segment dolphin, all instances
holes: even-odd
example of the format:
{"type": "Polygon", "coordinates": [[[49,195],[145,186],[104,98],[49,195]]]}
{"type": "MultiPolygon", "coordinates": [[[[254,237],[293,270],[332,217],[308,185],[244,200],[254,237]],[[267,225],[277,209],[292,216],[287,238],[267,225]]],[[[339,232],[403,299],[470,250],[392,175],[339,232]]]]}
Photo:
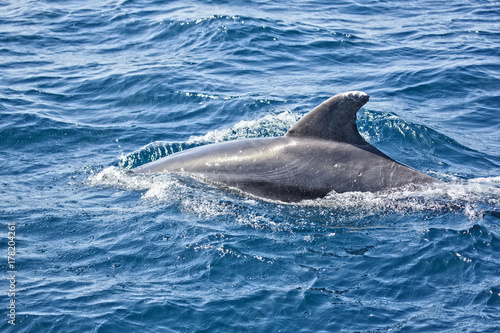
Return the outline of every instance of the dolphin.
{"type": "Polygon", "coordinates": [[[365,141],[358,132],[356,124],[356,113],[370,98],[365,92],[353,91],[333,96],[306,114],[282,137],[256,138],[237,140],[206,145],[178,152],[147,164],[132,169],[132,173],[173,173],[194,176],[199,179],[233,188],[261,198],[286,202],[296,202],[306,199],[321,198],[333,191],[340,193],[353,191],[376,192],[397,188],[411,184],[428,184],[437,180],[400,163],[389,157],[365,141]]]}

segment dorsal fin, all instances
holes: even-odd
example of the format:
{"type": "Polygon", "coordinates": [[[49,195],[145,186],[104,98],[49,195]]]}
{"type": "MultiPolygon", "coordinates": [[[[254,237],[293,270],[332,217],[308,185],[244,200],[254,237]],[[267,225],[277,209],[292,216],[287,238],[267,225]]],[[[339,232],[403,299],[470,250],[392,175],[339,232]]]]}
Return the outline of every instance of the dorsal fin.
{"type": "Polygon", "coordinates": [[[287,132],[285,136],[322,139],[361,145],[367,144],[358,132],[356,124],[356,112],[370,99],[366,93],[358,91],[353,91],[336,95],[330,98],[313,109],[302,118],[287,132]]]}

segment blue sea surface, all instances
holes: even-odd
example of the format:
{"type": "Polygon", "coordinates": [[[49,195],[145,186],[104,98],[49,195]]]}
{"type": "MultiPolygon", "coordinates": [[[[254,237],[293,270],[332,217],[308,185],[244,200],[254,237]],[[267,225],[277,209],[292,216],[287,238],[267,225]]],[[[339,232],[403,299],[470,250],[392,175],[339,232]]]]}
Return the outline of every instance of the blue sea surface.
{"type": "Polygon", "coordinates": [[[161,1],[129,0],[81,1],[41,0],[0,0],[0,161],[2,168],[0,187],[0,332],[500,332],[500,2],[487,0],[415,1],[380,0],[304,1],[265,0],[161,1]],[[403,190],[381,193],[332,193],[325,198],[292,204],[266,201],[232,192],[186,177],[166,174],[135,177],[127,173],[129,169],[188,148],[227,140],[281,135],[308,111],[334,94],[353,90],[366,91],[372,98],[358,113],[358,127],[365,140],[395,159],[444,182],[413,191],[403,190]]]}

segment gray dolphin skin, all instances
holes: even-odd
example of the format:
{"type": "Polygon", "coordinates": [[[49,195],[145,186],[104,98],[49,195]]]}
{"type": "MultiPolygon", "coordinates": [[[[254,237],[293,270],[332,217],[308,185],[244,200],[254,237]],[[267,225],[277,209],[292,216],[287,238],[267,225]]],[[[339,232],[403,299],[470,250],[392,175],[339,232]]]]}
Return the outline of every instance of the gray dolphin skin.
{"type": "Polygon", "coordinates": [[[369,144],[359,134],[356,124],[356,113],[370,98],[365,92],[354,91],[339,94],[330,98],[305,115],[283,137],[259,138],[238,140],[207,145],[182,151],[133,169],[133,173],[173,173],[190,175],[240,190],[258,197],[286,202],[292,202],[323,197],[333,191],[340,193],[349,191],[376,192],[400,187],[410,184],[425,184],[438,181],[392,159],[369,144]]]}

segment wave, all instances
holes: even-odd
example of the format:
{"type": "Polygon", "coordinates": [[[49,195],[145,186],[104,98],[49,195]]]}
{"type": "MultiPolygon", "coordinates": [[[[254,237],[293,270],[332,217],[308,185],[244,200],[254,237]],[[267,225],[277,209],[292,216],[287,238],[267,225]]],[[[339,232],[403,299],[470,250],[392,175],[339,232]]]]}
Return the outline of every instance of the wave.
{"type": "MultiPolygon", "coordinates": [[[[248,138],[265,137],[280,136],[285,134],[290,127],[300,119],[300,115],[288,111],[273,115],[268,115],[254,121],[240,121],[231,128],[212,131],[203,136],[191,136],[188,141],[182,142],[169,142],[159,141],[151,143],[132,153],[122,157],[119,163],[120,166],[126,169],[130,169],[180,151],[195,147],[218,142],[248,138]]],[[[260,103],[266,103],[266,101],[261,100],[260,103]]]]}

